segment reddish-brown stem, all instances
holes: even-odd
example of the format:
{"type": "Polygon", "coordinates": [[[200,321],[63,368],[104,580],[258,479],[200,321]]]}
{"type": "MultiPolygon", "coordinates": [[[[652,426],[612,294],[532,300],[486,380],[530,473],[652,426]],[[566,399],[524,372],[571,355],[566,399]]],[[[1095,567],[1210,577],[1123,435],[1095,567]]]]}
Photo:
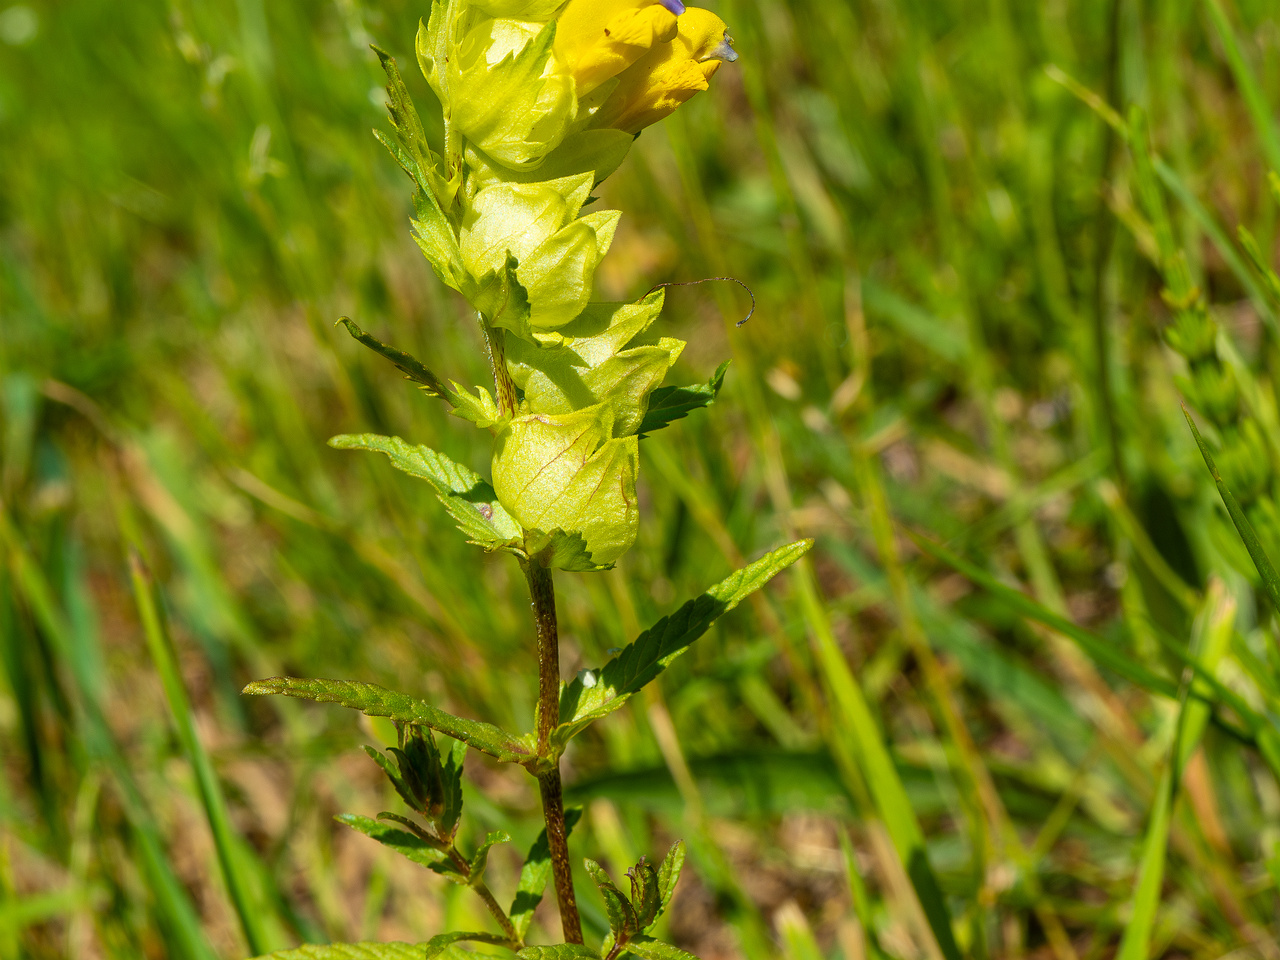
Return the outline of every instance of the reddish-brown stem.
{"type": "Polygon", "coordinates": [[[539,692],[537,726],[537,748],[539,757],[549,762],[549,768],[538,776],[554,880],[565,940],[569,943],[582,944],[583,939],[573,886],[558,758],[553,752],[549,738],[559,717],[559,693],[560,683],[558,637],[554,590],[551,571],[534,560],[529,560],[524,567],[530,590],[538,638],[539,692]]]}

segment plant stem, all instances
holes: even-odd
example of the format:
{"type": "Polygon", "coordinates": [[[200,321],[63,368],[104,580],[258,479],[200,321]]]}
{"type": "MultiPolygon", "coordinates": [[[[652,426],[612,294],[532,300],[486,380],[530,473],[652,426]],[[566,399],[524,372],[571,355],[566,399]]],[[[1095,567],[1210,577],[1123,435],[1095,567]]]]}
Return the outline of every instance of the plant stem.
{"type": "Polygon", "coordinates": [[[451,842],[445,851],[459,871],[467,878],[471,887],[481,898],[510,941],[518,946],[523,945],[523,940],[507,915],[483,880],[471,882],[471,867],[469,862],[451,842]]]}
{"type": "Polygon", "coordinates": [[[537,719],[537,749],[540,757],[550,761],[550,767],[538,776],[556,892],[565,940],[576,945],[584,942],[574,893],[568,849],[559,761],[551,750],[550,735],[558,719],[560,678],[557,622],[552,572],[535,560],[530,560],[523,565],[530,590],[538,638],[539,692],[537,719]]]}
{"type": "MultiPolygon", "coordinates": [[[[504,416],[514,416],[517,409],[516,389],[505,364],[505,332],[501,329],[493,327],[481,313],[479,318],[485,338],[495,382],[496,403],[504,416]]],[[[551,616],[552,627],[554,636],[554,604],[552,596],[551,616]]]]}

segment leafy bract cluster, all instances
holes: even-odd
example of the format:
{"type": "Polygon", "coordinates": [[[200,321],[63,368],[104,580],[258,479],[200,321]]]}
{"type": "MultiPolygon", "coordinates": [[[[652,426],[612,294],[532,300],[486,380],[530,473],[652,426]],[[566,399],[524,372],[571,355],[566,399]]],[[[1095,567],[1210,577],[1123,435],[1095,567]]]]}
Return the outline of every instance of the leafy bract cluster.
{"type": "MultiPolygon", "coordinates": [[[[477,537],[474,523],[458,519],[467,536],[489,549],[506,549],[549,566],[577,570],[607,569],[634,542],[638,521],[636,490],[640,431],[663,425],[646,420],[653,396],[685,344],[651,330],[664,302],[660,293],[625,304],[591,302],[595,270],[609,249],[620,215],[617,211],[587,211],[593,188],[620,164],[639,129],[665,116],[702,88],[723,61],[735,59],[723,22],[710,12],[669,0],[437,0],[416,41],[417,61],[443,107],[445,143],[432,146],[392,59],[379,51],[389,79],[389,109],[396,136],[381,138],[414,183],[414,236],[436,274],[474,306],[490,347],[495,390],[447,385],[423,365],[359,332],[359,338],[385,355],[432,394],[447,401],[457,415],[495,433],[491,503],[475,506],[496,529],[477,537]]],[[[341,444],[391,452],[398,441],[344,438],[341,444]]],[[[685,394],[709,403],[715,392],[685,394]]],[[[440,494],[448,502],[466,494],[452,490],[440,494]]]]}

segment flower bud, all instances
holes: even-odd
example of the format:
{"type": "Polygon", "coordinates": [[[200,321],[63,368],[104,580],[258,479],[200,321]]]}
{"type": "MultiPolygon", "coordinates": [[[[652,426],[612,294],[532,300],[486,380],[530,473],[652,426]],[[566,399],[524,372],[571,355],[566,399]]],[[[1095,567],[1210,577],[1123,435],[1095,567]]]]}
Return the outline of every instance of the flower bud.
{"type": "Polygon", "coordinates": [[[532,553],[553,545],[558,532],[581,542],[577,555],[554,564],[566,569],[590,569],[613,564],[635,541],[638,523],[636,480],[638,469],[638,437],[613,438],[613,415],[608,403],[578,411],[559,415],[537,413],[516,417],[498,434],[492,466],[493,484],[501,503],[526,531],[526,544],[532,553]]]}
{"type": "Polygon", "coordinates": [[[479,191],[467,206],[459,239],[463,265],[478,281],[490,274],[501,275],[509,254],[517,260],[516,278],[526,291],[530,307],[529,324],[536,329],[554,329],[574,319],[589,302],[595,268],[609,247],[620,215],[617,211],[604,211],[576,218],[594,182],[591,173],[542,183],[496,183],[479,191]]]}
{"type": "Polygon", "coordinates": [[[724,22],[709,10],[690,7],[678,18],[678,33],[671,43],[656,46],[621,74],[618,83],[590,122],[593,127],[614,127],[633,134],[671,114],[678,106],[709,86],[709,80],[723,62],[732,62],[737,59],[724,22]]]}

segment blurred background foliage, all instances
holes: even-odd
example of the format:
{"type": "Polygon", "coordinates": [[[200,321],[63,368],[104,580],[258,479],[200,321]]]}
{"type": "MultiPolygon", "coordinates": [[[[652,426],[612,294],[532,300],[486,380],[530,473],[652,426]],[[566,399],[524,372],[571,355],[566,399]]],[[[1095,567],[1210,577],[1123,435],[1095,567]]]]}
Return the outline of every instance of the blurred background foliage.
{"type": "MultiPolygon", "coordinates": [[[[1276,303],[1234,239],[1242,224],[1272,253],[1277,213],[1266,172],[1280,165],[1280,17],[1266,0],[720,0],[742,58],[670,121],[646,131],[601,200],[626,214],[599,281],[605,298],[639,298],[653,283],[731,274],[754,290],[756,313],[732,283],[671,288],[664,323],[690,343],[674,381],[704,380],[725,356],[735,361],[717,405],[644,442],[641,541],[611,574],[560,578],[566,673],[590,665],[742,562],[795,535],[819,538],[812,560],[726,619],[646,695],[577,741],[566,766],[570,797],[587,808],[574,848],[620,870],[682,835],[693,844],[668,935],[703,958],[941,957],[861,771],[833,650],[869,701],[924,832],[960,948],[970,957],[1279,957],[1280,782],[1266,746],[1280,708],[1280,664],[1271,609],[1196,449],[1179,405],[1186,363],[1166,346],[1160,223],[1136,185],[1132,150],[1101,115],[1139,105],[1148,119],[1173,243],[1218,325],[1217,354],[1238,383],[1265,475],[1278,456],[1276,303]],[[909,534],[948,545],[956,564],[923,552],[909,534]],[[1218,684],[1188,679],[1195,658],[1218,684]]],[[[368,937],[414,940],[484,922],[464,895],[332,821],[342,810],[373,814],[394,801],[358,745],[388,733],[340,709],[240,699],[245,681],[277,672],[370,680],[428,696],[449,710],[524,730],[532,721],[534,655],[523,582],[511,561],[464,546],[428,490],[373,459],[327,449],[330,434],[371,430],[429,444],[483,470],[488,446],[332,325],[341,313],[462,382],[484,383],[486,366],[475,324],[430,274],[409,236],[407,182],[368,131],[385,123],[374,41],[396,54],[426,118],[434,112],[411,52],[424,2],[59,1],[0,9],[0,957],[233,957],[250,951],[236,906],[265,946],[368,937]]],[[[471,755],[468,830],[507,828],[525,849],[540,821],[527,783],[471,755]]],[[[490,876],[501,897],[517,854],[501,850],[490,876]]],[[[582,891],[588,927],[604,927],[599,901],[582,891]]]]}

